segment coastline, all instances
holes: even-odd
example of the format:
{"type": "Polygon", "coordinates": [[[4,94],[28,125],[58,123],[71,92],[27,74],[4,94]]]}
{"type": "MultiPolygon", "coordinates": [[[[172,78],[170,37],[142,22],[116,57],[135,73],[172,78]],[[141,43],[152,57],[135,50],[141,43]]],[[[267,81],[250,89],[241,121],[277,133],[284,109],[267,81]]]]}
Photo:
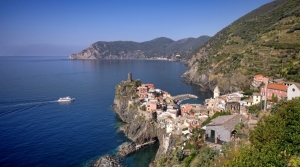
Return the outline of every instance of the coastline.
{"type": "MultiPolygon", "coordinates": [[[[151,161],[146,165],[151,165],[155,160],[161,156],[177,147],[175,143],[183,142],[179,132],[174,132],[174,134],[167,133],[167,129],[161,123],[158,119],[158,115],[163,118],[167,114],[171,114],[167,108],[165,110],[169,112],[166,112],[158,114],[158,111],[153,111],[149,112],[148,109],[143,111],[141,107],[144,103],[144,99],[140,97],[140,91],[145,88],[144,85],[148,86],[147,92],[151,92],[155,90],[160,92],[160,94],[156,94],[156,98],[161,99],[165,99],[162,102],[169,106],[175,106],[177,109],[180,108],[180,103],[184,100],[192,98],[198,98],[197,96],[190,94],[183,94],[172,97],[171,95],[164,91],[159,89],[154,89],[154,84],[144,84],[139,80],[132,80],[131,78],[132,74],[129,72],[127,80],[120,83],[115,87],[115,96],[113,104],[111,106],[114,111],[118,114],[118,116],[125,125],[120,126],[119,130],[123,132],[125,136],[132,140],[129,142],[124,142],[118,146],[118,150],[113,156],[126,158],[132,155],[142,149],[146,146],[151,145],[157,143],[158,147],[151,161]],[[170,101],[167,99],[173,99],[170,101]],[[153,86],[153,88],[149,87],[153,86]]],[[[177,117],[174,112],[175,115],[171,117],[177,117]]]]}

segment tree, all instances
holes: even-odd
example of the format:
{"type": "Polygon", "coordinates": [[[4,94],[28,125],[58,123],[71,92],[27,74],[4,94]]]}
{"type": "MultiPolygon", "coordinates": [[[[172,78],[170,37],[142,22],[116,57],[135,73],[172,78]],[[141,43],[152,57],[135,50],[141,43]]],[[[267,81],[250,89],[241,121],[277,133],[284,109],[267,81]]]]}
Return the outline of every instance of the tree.
{"type": "Polygon", "coordinates": [[[254,130],[250,132],[249,142],[251,142],[251,146],[244,148],[240,149],[240,150],[234,159],[229,162],[227,166],[292,166],[299,163],[300,147],[300,97],[290,101],[287,101],[277,104],[281,107],[275,107],[271,109],[277,111],[272,111],[272,115],[263,117],[254,130]]]}
{"type": "Polygon", "coordinates": [[[146,106],[144,104],[141,108],[141,110],[146,111],[146,106]]]}
{"type": "Polygon", "coordinates": [[[259,103],[248,107],[248,112],[254,114],[258,116],[260,112],[262,109],[262,104],[265,102],[263,101],[262,101],[259,103]]]}
{"type": "Polygon", "coordinates": [[[250,88],[247,88],[243,89],[243,95],[252,96],[253,94],[253,90],[250,89],[250,88]]]}
{"type": "Polygon", "coordinates": [[[278,97],[276,95],[275,96],[273,92],[272,95],[271,101],[277,103],[278,101],[278,97]]]}

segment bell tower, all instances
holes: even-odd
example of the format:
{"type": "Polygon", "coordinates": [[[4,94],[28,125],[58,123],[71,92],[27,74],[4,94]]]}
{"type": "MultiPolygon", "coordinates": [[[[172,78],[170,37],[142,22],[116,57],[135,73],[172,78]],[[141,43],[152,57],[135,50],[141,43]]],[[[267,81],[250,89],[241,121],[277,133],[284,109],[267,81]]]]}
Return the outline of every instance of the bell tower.
{"type": "Polygon", "coordinates": [[[213,92],[214,92],[214,98],[216,98],[220,96],[220,91],[218,87],[219,86],[216,86],[213,92]]]}

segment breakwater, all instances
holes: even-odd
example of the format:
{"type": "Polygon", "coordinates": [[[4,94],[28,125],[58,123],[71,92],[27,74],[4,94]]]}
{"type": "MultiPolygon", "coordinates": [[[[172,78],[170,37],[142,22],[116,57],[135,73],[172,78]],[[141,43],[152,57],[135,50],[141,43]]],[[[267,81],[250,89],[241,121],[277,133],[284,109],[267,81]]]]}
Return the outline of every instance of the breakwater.
{"type": "Polygon", "coordinates": [[[175,103],[180,104],[182,101],[187,100],[193,98],[195,99],[199,97],[198,96],[191,94],[180,94],[182,95],[173,96],[172,98],[175,103]]]}

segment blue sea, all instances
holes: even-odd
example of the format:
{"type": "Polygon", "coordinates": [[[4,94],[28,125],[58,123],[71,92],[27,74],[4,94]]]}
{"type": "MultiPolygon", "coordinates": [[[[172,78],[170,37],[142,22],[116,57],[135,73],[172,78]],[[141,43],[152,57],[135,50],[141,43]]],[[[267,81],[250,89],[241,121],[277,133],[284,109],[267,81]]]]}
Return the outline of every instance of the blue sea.
{"type": "MultiPolygon", "coordinates": [[[[65,57],[31,57],[22,56],[18,57],[0,57],[0,163],[2,167],[34,166],[49,167],[86,166],[94,160],[104,155],[114,153],[120,144],[130,140],[117,128],[123,124],[111,107],[115,92],[115,86],[123,80],[127,80],[127,73],[131,72],[134,79],[140,79],[144,83],[153,83],[156,87],[164,90],[174,95],[189,93],[199,96],[201,98],[185,101],[191,103],[203,103],[204,99],[212,96],[212,92],[201,92],[199,87],[182,82],[181,75],[186,71],[186,67],[181,62],[134,60],[69,60],[65,57]],[[66,96],[75,98],[74,102],[67,104],[57,103],[58,98],[66,96]]],[[[124,163],[131,167],[143,167],[148,165],[153,159],[158,148],[158,143],[144,148],[124,159],[124,163]]]]}

